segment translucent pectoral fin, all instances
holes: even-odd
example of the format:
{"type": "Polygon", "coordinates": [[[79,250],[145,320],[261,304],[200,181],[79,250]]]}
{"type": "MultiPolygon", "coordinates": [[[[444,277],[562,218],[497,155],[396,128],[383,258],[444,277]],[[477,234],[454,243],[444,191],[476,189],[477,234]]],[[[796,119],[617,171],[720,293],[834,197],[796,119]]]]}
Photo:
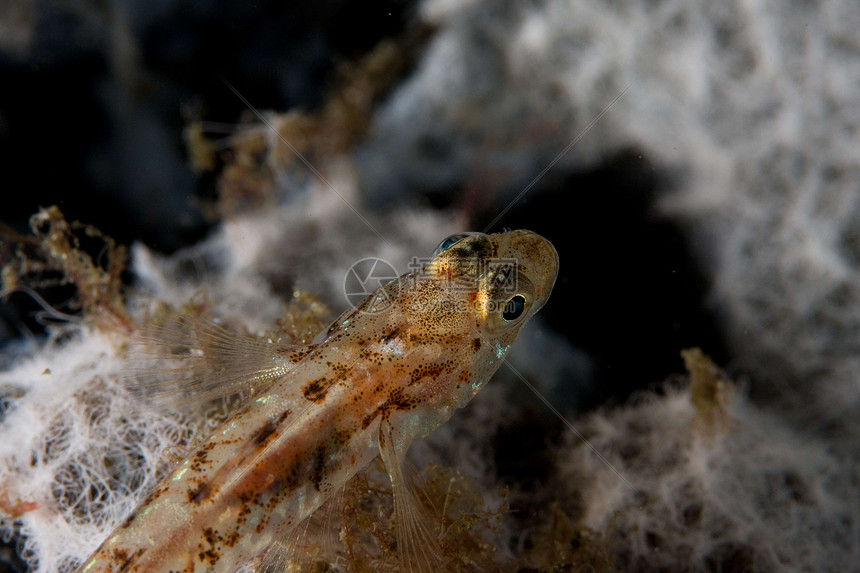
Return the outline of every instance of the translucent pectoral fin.
{"type": "Polygon", "coordinates": [[[342,558],[341,544],[339,540],[339,531],[345,522],[343,515],[343,487],[335,495],[308,517],[291,528],[267,549],[259,564],[254,569],[254,573],[284,573],[326,570],[325,565],[339,563],[342,558]]]}
{"type": "Polygon", "coordinates": [[[212,400],[239,393],[254,395],[288,372],[294,364],[310,351],[310,347],[290,346],[226,327],[209,319],[179,315],[165,322],[149,325],[130,347],[130,361],[139,365],[128,372],[127,381],[132,390],[143,395],[153,397],[159,401],[182,404],[212,400]]]}
{"type": "Polygon", "coordinates": [[[397,549],[402,571],[412,573],[429,573],[438,571],[443,561],[440,547],[434,525],[436,521],[433,511],[422,503],[416,487],[414,476],[410,475],[404,460],[405,447],[399,448],[388,422],[383,422],[380,428],[379,446],[381,456],[391,479],[394,498],[394,512],[397,549]]]}

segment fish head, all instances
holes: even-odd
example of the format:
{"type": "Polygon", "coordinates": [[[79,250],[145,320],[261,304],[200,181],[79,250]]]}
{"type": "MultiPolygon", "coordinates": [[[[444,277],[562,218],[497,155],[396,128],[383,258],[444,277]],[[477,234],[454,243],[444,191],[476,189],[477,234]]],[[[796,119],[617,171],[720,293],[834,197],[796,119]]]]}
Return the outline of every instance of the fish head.
{"type": "Polygon", "coordinates": [[[519,329],[547,302],[558,275],[559,260],[557,252],[550,242],[536,233],[526,230],[516,230],[496,234],[462,233],[448,237],[438,247],[434,257],[426,267],[426,275],[436,277],[445,277],[448,282],[448,294],[454,299],[465,298],[468,304],[459,306],[471,316],[470,325],[488,339],[514,340],[519,329]]]}
{"type": "Polygon", "coordinates": [[[516,230],[496,234],[466,233],[451,236],[440,244],[433,259],[425,266],[424,275],[438,279],[444,278],[445,288],[437,291],[450,302],[446,308],[436,305],[436,313],[425,324],[432,322],[438,329],[454,326],[464,335],[462,344],[471,354],[468,368],[472,396],[489,379],[498,367],[523,325],[543,307],[550,295],[558,274],[559,258],[556,250],[548,240],[529,230],[516,230]]]}

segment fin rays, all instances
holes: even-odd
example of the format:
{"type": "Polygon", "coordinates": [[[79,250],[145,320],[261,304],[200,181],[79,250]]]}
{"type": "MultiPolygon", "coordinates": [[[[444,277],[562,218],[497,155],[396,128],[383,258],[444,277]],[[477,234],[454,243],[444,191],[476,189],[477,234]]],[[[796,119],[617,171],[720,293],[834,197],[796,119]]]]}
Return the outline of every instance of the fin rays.
{"type": "Polygon", "coordinates": [[[161,401],[183,404],[213,400],[242,392],[252,395],[289,371],[296,359],[291,356],[300,356],[301,347],[283,345],[245,333],[231,330],[210,320],[181,316],[168,322],[148,327],[132,347],[132,361],[138,359],[152,367],[133,369],[128,374],[132,389],[161,401]]]}
{"type": "Polygon", "coordinates": [[[394,498],[395,529],[398,553],[402,571],[409,573],[433,573],[442,564],[441,552],[437,538],[428,525],[432,520],[416,495],[414,484],[406,476],[404,459],[397,451],[396,444],[389,424],[385,421],[380,428],[380,453],[391,479],[394,498]]]}

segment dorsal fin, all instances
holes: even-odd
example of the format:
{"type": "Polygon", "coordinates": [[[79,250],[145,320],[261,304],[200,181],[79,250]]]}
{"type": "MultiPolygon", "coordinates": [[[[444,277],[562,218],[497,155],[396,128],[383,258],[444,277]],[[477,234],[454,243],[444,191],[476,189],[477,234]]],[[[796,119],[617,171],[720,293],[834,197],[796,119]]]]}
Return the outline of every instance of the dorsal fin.
{"type": "Polygon", "coordinates": [[[185,404],[212,400],[239,393],[254,395],[288,372],[312,348],[285,344],[278,341],[229,328],[210,319],[181,314],[163,322],[148,324],[130,346],[130,360],[142,365],[129,373],[132,390],[161,402],[185,404]]]}

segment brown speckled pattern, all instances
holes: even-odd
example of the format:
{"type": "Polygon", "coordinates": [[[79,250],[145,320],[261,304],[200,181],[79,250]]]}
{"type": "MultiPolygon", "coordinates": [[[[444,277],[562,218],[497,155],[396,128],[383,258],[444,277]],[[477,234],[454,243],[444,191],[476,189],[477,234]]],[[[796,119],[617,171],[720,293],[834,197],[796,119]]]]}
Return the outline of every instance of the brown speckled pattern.
{"type": "Polygon", "coordinates": [[[452,245],[424,268],[383,287],[352,312],[344,314],[331,326],[323,343],[295,355],[296,364],[287,374],[233,415],[175,469],[82,566],[79,572],[229,572],[261,553],[275,540],[281,539],[325,501],[329,495],[378,455],[380,446],[393,447],[403,454],[411,441],[429,433],[471,399],[496,370],[522,324],[546,301],[558,272],[557,254],[548,241],[526,230],[492,235],[477,234],[452,245]],[[528,303],[522,317],[509,323],[500,316],[505,300],[511,296],[500,270],[486,263],[493,257],[516,259],[517,267],[507,280],[514,280],[528,303]],[[383,423],[395,444],[379,444],[383,423]]]}

